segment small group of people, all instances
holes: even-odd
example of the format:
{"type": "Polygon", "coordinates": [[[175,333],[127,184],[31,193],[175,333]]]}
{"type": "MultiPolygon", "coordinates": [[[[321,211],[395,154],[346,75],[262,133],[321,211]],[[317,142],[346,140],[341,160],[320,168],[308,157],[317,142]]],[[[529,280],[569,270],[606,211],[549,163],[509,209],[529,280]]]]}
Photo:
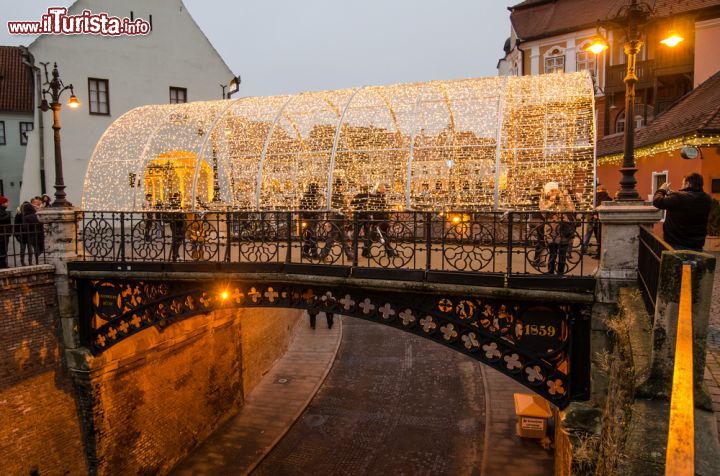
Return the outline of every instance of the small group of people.
{"type": "MultiPolygon", "coordinates": [[[[303,210],[300,217],[303,223],[303,233],[302,256],[309,259],[325,260],[335,243],[339,243],[348,260],[354,259],[352,248],[348,243],[348,233],[343,190],[341,182],[335,181],[330,203],[335,211],[328,216],[328,220],[320,220],[320,213],[313,210],[322,210],[318,184],[314,183],[309,184],[300,201],[300,208],[303,210]],[[324,246],[320,249],[320,244],[324,238],[324,246]]],[[[371,248],[374,241],[382,245],[387,257],[392,258],[396,253],[392,246],[389,232],[390,226],[385,195],[387,190],[384,184],[377,184],[372,188],[364,189],[354,196],[350,204],[350,209],[357,214],[358,230],[352,231],[363,238],[362,257],[371,258],[371,248]]]]}
{"type": "Polygon", "coordinates": [[[12,245],[11,238],[15,238],[19,245],[20,265],[33,264],[39,264],[40,257],[44,251],[44,228],[37,215],[38,210],[51,206],[49,196],[45,195],[33,197],[30,201],[24,202],[17,208],[14,219],[9,213],[9,198],[0,195],[0,269],[9,267],[9,258],[12,245]]]}
{"type": "MultiPolygon", "coordinates": [[[[535,245],[533,265],[537,267],[542,266],[543,255],[547,252],[547,273],[563,275],[567,270],[567,262],[569,251],[580,223],[577,218],[575,196],[566,189],[562,189],[558,182],[550,181],[544,185],[538,204],[539,212],[535,214],[531,222],[534,227],[535,245]]],[[[590,219],[581,240],[581,253],[587,253],[594,235],[599,250],[601,237],[599,221],[597,215],[593,214],[590,219]]],[[[597,184],[595,202],[600,203],[612,200],[603,185],[597,184]]]]}

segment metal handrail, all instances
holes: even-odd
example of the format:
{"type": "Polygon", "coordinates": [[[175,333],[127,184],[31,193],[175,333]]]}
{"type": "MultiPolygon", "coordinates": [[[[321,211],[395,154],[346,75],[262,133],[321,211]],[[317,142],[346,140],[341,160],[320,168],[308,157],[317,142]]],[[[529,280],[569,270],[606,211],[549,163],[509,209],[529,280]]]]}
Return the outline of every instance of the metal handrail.
{"type": "Polygon", "coordinates": [[[661,258],[663,251],[672,251],[673,249],[670,245],[661,238],[654,234],[651,228],[645,225],[640,225],[638,263],[638,281],[643,299],[650,315],[654,316],[660,271],[661,258]]]}

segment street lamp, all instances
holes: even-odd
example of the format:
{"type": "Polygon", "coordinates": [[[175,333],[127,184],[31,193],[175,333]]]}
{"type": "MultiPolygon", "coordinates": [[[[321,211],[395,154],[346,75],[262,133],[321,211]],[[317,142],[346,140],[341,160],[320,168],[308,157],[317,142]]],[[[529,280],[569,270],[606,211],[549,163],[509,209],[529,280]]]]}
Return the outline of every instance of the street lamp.
{"type": "MultiPolygon", "coordinates": [[[[625,32],[624,52],[627,58],[627,65],[625,80],[625,117],[623,163],[620,170],[622,177],[620,181],[620,189],[615,198],[620,201],[642,201],[636,189],[637,181],[634,176],[637,170],[634,154],[634,131],[635,87],[638,81],[636,73],[636,58],[642,47],[642,29],[646,26],[653,12],[651,7],[645,3],[640,3],[636,0],[630,0],[618,13],[615,18],[599,23],[605,28],[614,27],[625,32]]],[[[598,30],[598,34],[586,49],[596,54],[600,54],[608,48],[608,41],[598,30]]],[[[660,42],[669,47],[675,46],[685,39],[676,32],[671,30],[668,35],[660,42]]]]}
{"type": "Polygon", "coordinates": [[[241,81],[241,77],[239,75],[232,78],[228,85],[221,84],[222,92],[223,99],[231,99],[232,95],[238,92],[241,81]],[[227,94],[226,92],[227,89],[227,94]]]}
{"type": "Polygon", "coordinates": [[[52,72],[52,80],[49,79],[47,68],[48,63],[41,63],[44,67],[46,82],[48,89],[42,90],[43,98],[40,108],[44,113],[52,108],[53,114],[54,146],[55,164],[55,199],[51,206],[62,208],[69,208],[73,206],[66,198],[64,179],[63,177],[61,147],[59,112],[61,108],[60,98],[63,92],[69,89],[71,94],[67,104],[72,109],[79,107],[80,103],[74,92],[73,85],[65,86],[59,76],[57,65],[55,62],[52,72]],[[49,104],[46,96],[50,96],[51,101],[49,104]]]}

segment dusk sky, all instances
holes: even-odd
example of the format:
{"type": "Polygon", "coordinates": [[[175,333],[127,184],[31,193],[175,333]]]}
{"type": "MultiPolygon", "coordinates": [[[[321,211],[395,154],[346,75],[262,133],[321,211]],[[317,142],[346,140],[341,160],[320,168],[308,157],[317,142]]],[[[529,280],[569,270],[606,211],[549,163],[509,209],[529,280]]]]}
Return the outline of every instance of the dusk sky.
{"type": "MultiPolygon", "coordinates": [[[[365,0],[361,2],[332,0],[270,0],[264,1],[184,0],[186,7],[233,71],[242,77],[241,96],[282,94],[308,90],[336,89],[355,86],[496,75],[496,64],[502,53],[502,46],[510,31],[508,6],[521,0],[365,0]]],[[[6,24],[7,20],[36,20],[51,6],[70,6],[71,0],[36,0],[30,1],[0,0],[1,45],[30,44],[32,38],[9,36],[6,24]]]]}

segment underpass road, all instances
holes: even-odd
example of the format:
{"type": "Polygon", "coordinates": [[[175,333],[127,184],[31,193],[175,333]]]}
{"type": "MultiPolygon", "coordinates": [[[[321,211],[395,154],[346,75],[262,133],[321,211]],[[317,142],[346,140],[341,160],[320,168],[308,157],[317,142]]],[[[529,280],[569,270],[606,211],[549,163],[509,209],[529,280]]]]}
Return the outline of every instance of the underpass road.
{"type": "MultiPolygon", "coordinates": [[[[252,475],[372,475],[376,474],[441,475],[481,475],[485,434],[485,392],[480,364],[456,352],[407,333],[372,323],[350,318],[343,318],[343,337],[335,363],[323,385],[297,422],[254,471],[252,475]]],[[[553,461],[547,457],[550,472],[532,471],[524,474],[551,474],[553,461]]],[[[325,324],[320,316],[318,326],[325,324]]],[[[503,413],[509,406],[503,405],[503,413]]]]}

